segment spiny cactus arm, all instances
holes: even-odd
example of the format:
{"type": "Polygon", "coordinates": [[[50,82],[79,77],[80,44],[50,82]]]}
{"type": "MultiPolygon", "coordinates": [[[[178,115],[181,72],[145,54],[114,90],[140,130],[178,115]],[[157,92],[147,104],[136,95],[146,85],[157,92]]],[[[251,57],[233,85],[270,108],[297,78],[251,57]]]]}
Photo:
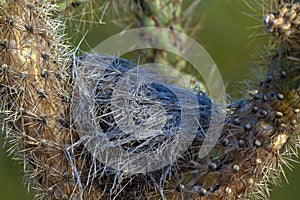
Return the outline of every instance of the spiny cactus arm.
{"type": "MultiPolygon", "coordinates": [[[[299,3],[295,1],[291,3],[282,1],[278,3],[273,2],[275,6],[278,10],[267,15],[265,21],[269,32],[274,36],[275,46],[277,50],[273,53],[269,53],[270,62],[265,76],[266,78],[261,82],[256,94],[250,99],[240,104],[235,108],[233,113],[229,115],[218,144],[214,149],[211,158],[207,158],[194,162],[197,164],[192,167],[193,174],[185,184],[181,183],[183,188],[181,192],[186,198],[197,199],[247,199],[251,198],[258,199],[265,199],[269,198],[270,191],[269,186],[273,184],[279,184],[280,174],[284,174],[283,165],[290,167],[290,161],[293,155],[297,157],[299,145],[299,135],[300,131],[299,122],[300,92],[299,61],[299,21],[300,17],[299,12],[299,3]]],[[[180,195],[171,194],[169,198],[175,198],[180,199],[180,195]]]]}
{"type": "MultiPolygon", "coordinates": [[[[176,37],[176,33],[172,33],[172,31],[176,31],[190,35],[196,31],[199,27],[200,21],[195,27],[191,27],[191,14],[197,6],[202,0],[196,0],[189,4],[185,9],[184,1],[180,0],[137,0],[135,1],[130,1],[124,5],[121,3],[120,5],[124,7],[129,8],[125,12],[126,16],[131,16],[129,22],[125,21],[126,25],[132,28],[155,27],[163,28],[167,28],[171,30],[168,35],[162,35],[166,43],[170,44],[179,49],[183,51],[187,48],[186,41],[183,41],[176,37]]],[[[143,56],[143,60],[147,62],[151,62],[164,64],[168,65],[177,70],[181,72],[181,75],[187,79],[190,84],[190,88],[201,88],[201,90],[205,90],[205,86],[201,82],[196,79],[200,77],[195,77],[195,74],[191,75],[186,72],[188,64],[184,59],[177,55],[171,54],[163,50],[157,49],[152,49],[144,51],[146,55],[143,56]]],[[[142,37],[141,40],[145,40],[142,37]]]]}
{"type": "MultiPolygon", "coordinates": [[[[114,23],[123,28],[156,27],[167,28],[174,31],[185,32],[190,35],[196,31],[199,27],[200,22],[195,27],[191,27],[191,17],[189,17],[192,12],[201,0],[195,1],[187,6],[186,11],[183,10],[183,0],[160,0],[150,1],[146,0],[120,1],[112,1],[104,0],[100,1],[90,0],[82,0],[78,1],[72,0],[56,1],[55,4],[61,12],[60,14],[67,23],[74,31],[80,34],[69,33],[69,37],[79,40],[78,36],[84,37],[91,24],[97,24],[101,25],[104,15],[115,15],[115,17],[111,17],[109,23],[114,23]]],[[[200,88],[204,90],[205,86],[196,77],[185,72],[187,64],[185,60],[176,55],[171,54],[165,51],[156,49],[144,51],[146,55],[144,55],[141,61],[162,63],[171,66],[181,72],[190,84],[190,88],[200,88]]],[[[178,47],[184,51],[185,45],[185,41],[181,41],[175,37],[176,34],[162,36],[171,44],[178,47]]]]}
{"type": "MultiPolygon", "coordinates": [[[[9,150],[15,152],[15,158],[23,162],[27,183],[37,190],[36,199],[54,199],[85,198],[80,184],[76,178],[76,173],[72,165],[67,147],[79,137],[70,127],[71,123],[70,113],[70,100],[72,91],[70,75],[70,67],[72,52],[65,42],[63,34],[64,26],[59,21],[51,17],[56,8],[44,1],[27,0],[9,1],[0,6],[0,38],[1,42],[0,65],[1,111],[4,115],[3,125],[10,148],[9,150]]],[[[91,191],[88,196],[93,196],[91,191]]]]}

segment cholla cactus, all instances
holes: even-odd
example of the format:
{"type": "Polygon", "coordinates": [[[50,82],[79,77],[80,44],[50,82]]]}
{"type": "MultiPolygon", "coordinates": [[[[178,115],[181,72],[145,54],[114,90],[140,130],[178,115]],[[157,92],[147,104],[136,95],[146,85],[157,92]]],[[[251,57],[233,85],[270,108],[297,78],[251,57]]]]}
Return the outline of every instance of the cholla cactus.
{"type": "Polygon", "coordinates": [[[9,1],[1,6],[0,22],[1,30],[1,79],[1,109],[4,116],[3,126],[10,146],[10,151],[20,152],[20,154],[16,154],[16,158],[22,160],[24,164],[24,172],[28,179],[28,185],[35,179],[33,187],[37,188],[38,192],[36,197],[40,199],[45,198],[62,198],[69,197],[70,194],[65,194],[64,190],[68,190],[73,191],[77,186],[72,183],[68,184],[68,177],[72,172],[71,166],[68,165],[68,159],[65,155],[68,150],[65,149],[75,136],[70,128],[70,117],[68,114],[69,110],[71,90],[70,79],[70,60],[71,52],[68,46],[64,44],[63,34],[64,26],[58,21],[51,18],[55,7],[43,1],[9,1]]]}
{"type": "MultiPolygon", "coordinates": [[[[256,94],[251,94],[250,98],[232,106],[218,142],[211,153],[202,159],[197,155],[205,135],[206,127],[211,117],[219,114],[210,108],[214,103],[203,93],[196,94],[168,83],[158,78],[154,71],[149,70],[141,71],[141,79],[132,79],[126,88],[118,86],[118,81],[136,65],[119,58],[89,54],[76,58],[64,39],[63,31],[64,27],[60,21],[53,19],[54,6],[46,1],[28,0],[15,0],[1,3],[0,16],[0,70],[1,110],[5,117],[3,122],[7,140],[11,151],[24,163],[24,172],[29,184],[36,189],[36,199],[230,199],[266,199],[269,194],[269,185],[277,182],[282,171],[282,164],[287,164],[290,157],[298,152],[299,144],[299,115],[300,111],[299,64],[299,1],[269,1],[271,11],[265,18],[267,29],[274,38],[273,51],[268,53],[267,71],[264,80],[260,83],[256,94]],[[194,100],[184,105],[191,110],[195,109],[204,115],[196,116],[199,122],[195,140],[177,161],[156,170],[143,173],[128,172],[127,163],[120,160],[120,166],[98,159],[96,149],[106,147],[102,140],[98,140],[99,132],[95,131],[99,126],[114,145],[108,148],[122,147],[127,156],[133,151],[148,153],[164,146],[175,136],[178,129],[179,117],[178,98],[174,97],[172,91],[177,91],[184,96],[194,100]],[[157,133],[152,130],[162,124],[166,124],[162,132],[157,133]],[[144,121],[147,132],[142,132],[138,129],[144,121]],[[135,123],[137,127],[125,127],[129,121],[135,123]],[[147,79],[155,80],[155,84],[148,84],[147,79]]],[[[188,113],[185,120],[190,121],[196,118],[188,113]]],[[[155,0],[152,5],[164,5],[155,0]]],[[[135,14],[140,17],[146,16],[140,13],[135,14]]],[[[112,157],[118,152],[113,151],[112,157]]]]}
{"type": "MultiPolygon", "coordinates": [[[[192,23],[191,14],[200,2],[202,0],[197,0],[192,2],[184,11],[183,6],[183,0],[163,0],[165,1],[157,0],[153,1],[145,0],[138,0],[136,1],[129,1],[125,6],[128,9],[125,12],[126,16],[132,16],[127,23],[127,25],[133,28],[140,27],[156,27],[167,28],[175,32],[178,31],[193,36],[193,35],[199,27],[199,23],[192,27],[192,23]]],[[[184,70],[188,69],[186,61],[179,56],[170,54],[163,50],[157,49],[153,49],[149,50],[145,50],[146,55],[142,58],[148,62],[153,62],[162,63],[170,65],[174,68],[181,72],[181,75],[184,75],[189,81],[192,88],[198,87],[205,91],[205,86],[201,82],[197,80],[197,74],[190,75],[184,70]]],[[[175,33],[170,32],[168,36],[163,36],[167,41],[170,44],[177,47],[183,51],[185,51],[187,47],[186,41],[181,41],[180,38],[177,38],[175,33]]],[[[124,5],[122,4],[117,7],[124,7],[124,5]]]]}

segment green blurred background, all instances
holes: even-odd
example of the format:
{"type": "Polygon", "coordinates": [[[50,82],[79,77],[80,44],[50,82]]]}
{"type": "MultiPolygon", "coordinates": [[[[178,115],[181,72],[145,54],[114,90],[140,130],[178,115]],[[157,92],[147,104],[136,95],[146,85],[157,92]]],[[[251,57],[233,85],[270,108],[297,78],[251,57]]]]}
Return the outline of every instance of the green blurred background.
{"type": "MultiPolygon", "coordinates": [[[[250,70],[251,61],[255,60],[261,47],[262,42],[258,40],[254,40],[248,37],[254,32],[248,28],[259,23],[258,22],[242,14],[242,11],[250,11],[241,0],[203,0],[195,10],[193,18],[198,19],[203,19],[202,26],[195,39],[208,51],[218,66],[226,86],[227,93],[236,98],[241,97],[237,90],[240,81],[253,75],[250,70]]],[[[22,173],[22,165],[10,159],[4,149],[0,149],[0,200],[29,200],[33,199],[33,195],[27,193],[26,186],[22,184],[23,180],[22,173]]],[[[298,199],[297,197],[300,193],[300,164],[295,163],[293,172],[287,170],[288,184],[283,180],[282,187],[276,187],[271,194],[271,200],[292,199],[298,199]]],[[[108,17],[105,17],[106,25],[99,25],[91,28],[87,35],[86,40],[92,47],[111,35],[119,32],[121,29],[110,22],[108,17]]],[[[3,146],[3,135],[0,138],[0,145],[3,146]]],[[[84,44],[82,50],[87,49],[84,44]]]]}

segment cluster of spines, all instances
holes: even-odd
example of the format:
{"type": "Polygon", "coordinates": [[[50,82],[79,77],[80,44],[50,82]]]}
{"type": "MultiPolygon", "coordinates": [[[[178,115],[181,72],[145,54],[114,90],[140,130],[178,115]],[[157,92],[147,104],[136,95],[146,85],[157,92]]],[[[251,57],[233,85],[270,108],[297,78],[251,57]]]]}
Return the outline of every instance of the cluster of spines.
{"type": "MultiPolygon", "coordinates": [[[[132,15],[129,22],[127,22],[131,27],[136,28],[152,27],[165,28],[169,29],[168,35],[162,35],[167,41],[171,45],[179,49],[184,52],[187,45],[179,38],[172,31],[176,32],[185,33],[192,37],[200,26],[197,24],[192,28],[192,21],[191,14],[200,2],[201,1],[197,0],[185,7],[182,0],[137,0],[135,1],[129,1],[128,10],[124,13],[128,16],[132,15]]],[[[193,75],[187,73],[190,69],[187,62],[178,55],[171,54],[163,50],[155,49],[146,50],[141,62],[148,62],[159,63],[171,66],[176,70],[180,71],[182,76],[187,79],[190,85],[190,88],[199,88],[204,89],[203,84],[199,81],[197,79],[199,75],[191,74],[193,75]]],[[[122,3],[121,6],[125,6],[122,3]]],[[[141,40],[145,40],[142,37],[141,40]]]]}
{"type": "MultiPolygon", "coordinates": [[[[102,21],[105,15],[117,15],[109,21],[123,28],[154,27],[168,28],[175,31],[184,32],[192,36],[200,26],[197,23],[194,27],[190,27],[192,22],[190,15],[192,12],[200,2],[200,0],[195,1],[186,8],[186,11],[183,10],[183,0],[157,0],[153,1],[145,0],[128,1],[124,2],[104,1],[100,4],[94,0],[85,0],[81,1],[71,0],[65,0],[63,1],[58,1],[54,4],[58,6],[61,15],[69,26],[74,27],[71,29],[78,32],[78,35],[71,31],[68,35],[75,41],[79,42],[80,38],[85,36],[87,29],[85,26],[93,24],[102,25],[106,23],[102,21]]],[[[191,75],[183,71],[188,69],[186,61],[177,56],[158,49],[143,51],[147,54],[143,56],[143,61],[152,62],[156,62],[170,65],[179,70],[190,83],[190,88],[199,88],[204,89],[202,83],[198,81],[195,75],[191,75]]],[[[175,38],[175,34],[163,36],[170,41],[169,43],[184,50],[185,46],[184,41],[180,41],[175,38]]],[[[92,26],[88,26],[89,29],[92,26]]]]}
{"type": "Polygon", "coordinates": [[[106,14],[109,4],[114,1],[106,0],[101,1],[97,0],[59,0],[57,1],[47,0],[48,3],[55,5],[58,11],[56,15],[59,18],[68,26],[66,33],[72,42],[77,43],[82,39],[93,25],[102,25],[106,23],[103,18],[106,14]]]}
{"type": "Polygon", "coordinates": [[[57,20],[51,18],[56,8],[45,1],[35,0],[15,0],[2,3],[0,10],[0,37],[1,43],[0,64],[1,111],[4,115],[3,131],[10,146],[10,151],[15,153],[15,159],[22,160],[27,183],[37,190],[36,199],[66,199],[80,195],[73,173],[66,155],[66,148],[76,139],[76,135],[70,128],[70,99],[71,95],[70,62],[71,52],[68,45],[64,45],[63,32],[64,26],[57,20]],[[63,177],[71,177],[70,180],[63,177]]]}
{"type": "Polygon", "coordinates": [[[267,27],[267,31],[276,38],[278,39],[276,40],[275,40],[273,45],[277,48],[279,48],[279,47],[275,45],[278,44],[278,41],[285,41],[284,45],[285,44],[289,44],[289,47],[284,47],[289,49],[292,45],[293,48],[299,48],[299,40],[300,18],[300,2],[296,0],[293,0],[289,1],[279,1],[278,3],[280,6],[277,10],[276,12],[271,12],[266,15],[264,21],[267,27]]]}
{"type": "MultiPolygon", "coordinates": [[[[177,195],[178,199],[186,194],[186,198],[197,199],[235,199],[244,198],[267,199],[270,191],[269,186],[273,184],[278,184],[282,173],[284,176],[283,164],[290,168],[290,163],[292,156],[297,156],[299,145],[299,109],[300,105],[299,64],[299,28],[293,27],[288,34],[283,33],[281,29],[270,29],[271,25],[267,25],[267,30],[273,34],[277,49],[274,53],[268,53],[270,59],[265,79],[261,82],[256,94],[253,94],[251,98],[234,106],[234,113],[229,115],[218,144],[214,149],[211,158],[205,158],[202,160],[197,160],[196,165],[193,170],[195,171],[194,176],[186,184],[180,183],[182,189],[181,194],[177,195]],[[274,34],[275,30],[279,34],[274,34]],[[195,186],[198,190],[194,190],[195,186]]],[[[278,13],[284,8],[298,8],[299,4],[297,1],[291,2],[280,1],[280,2],[271,2],[277,5],[278,13]]],[[[174,191],[172,198],[176,197],[175,188],[174,191]]],[[[294,19],[299,18],[299,13],[297,10],[297,15],[294,19]]],[[[293,21],[292,25],[295,26],[298,22],[293,21]]]]}
{"type": "Polygon", "coordinates": [[[267,26],[269,32],[276,36],[280,35],[284,35],[288,36],[298,31],[299,30],[300,22],[300,15],[299,17],[300,8],[299,4],[295,3],[284,3],[277,12],[267,14],[264,21],[267,26]]]}

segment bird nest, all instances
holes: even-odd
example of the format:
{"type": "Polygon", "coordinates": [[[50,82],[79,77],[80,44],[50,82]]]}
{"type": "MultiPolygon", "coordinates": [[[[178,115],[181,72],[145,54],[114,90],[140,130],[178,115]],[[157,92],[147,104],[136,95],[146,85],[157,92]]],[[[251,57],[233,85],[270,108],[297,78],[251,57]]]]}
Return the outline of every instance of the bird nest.
{"type": "Polygon", "coordinates": [[[211,101],[204,93],[192,91],[177,86],[175,78],[159,73],[157,69],[139,66],[120,58],[90,54],[80,57],[74,70],[74,92],[72,109],[76,128],[83,144],[93,159],[99,163],[95,170],[103,174],[110,174],[113,178],[113,185],[118,185],[117,190],[124,186],[120,177],[130,177],[140,183],[145,181],[147,176],[156,177],[151,182],[156,182],[173,173],[171,169],[179,169],[184,162],[178,161],[184,157],[195,156],[201,145],[210,121],[211,109],[211,101]]]}

